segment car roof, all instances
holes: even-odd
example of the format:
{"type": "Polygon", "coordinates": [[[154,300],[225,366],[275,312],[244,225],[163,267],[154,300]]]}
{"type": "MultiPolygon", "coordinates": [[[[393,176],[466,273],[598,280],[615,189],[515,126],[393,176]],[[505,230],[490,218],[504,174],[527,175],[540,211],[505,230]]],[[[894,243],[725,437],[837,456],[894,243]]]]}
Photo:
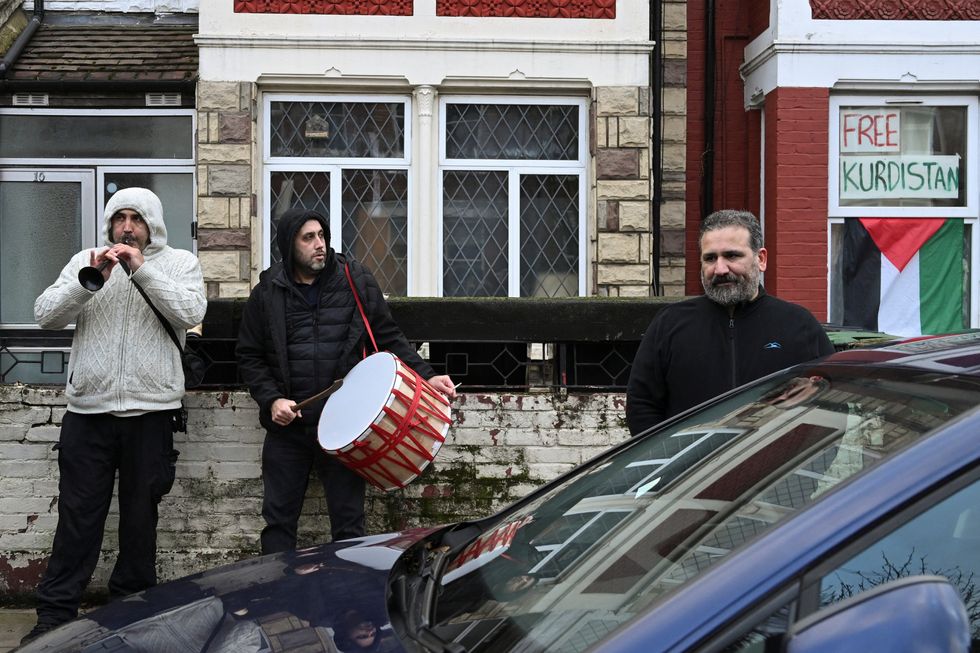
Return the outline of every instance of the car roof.
{"type": "Polygon", "coordinates": [[[836,353],[826,359],[825,363],[838,363],[895,366],[899,366],[936,372],[980,377],[980,330],[962,333],[938,336],[924,336],[894,341],[878,346],[848,350],[836,353]]]}

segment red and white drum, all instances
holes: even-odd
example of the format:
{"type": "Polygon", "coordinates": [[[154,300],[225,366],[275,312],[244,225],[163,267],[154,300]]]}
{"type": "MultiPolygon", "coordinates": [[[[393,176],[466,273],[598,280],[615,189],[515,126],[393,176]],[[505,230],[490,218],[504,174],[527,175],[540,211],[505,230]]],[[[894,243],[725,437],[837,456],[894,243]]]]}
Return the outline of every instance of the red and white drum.
{"type": "Polygon", "coordinates": [[[324,450],[377,487],[387,491],[404,487],[418,476],[435,457],[446,438],[451,422],[450,402],[417,373],[390,352],[379,352],[369,356],[356,365],[345,378],[340,389],[330,396],[325,405],[318,424],[318,442],[324,450]]]}

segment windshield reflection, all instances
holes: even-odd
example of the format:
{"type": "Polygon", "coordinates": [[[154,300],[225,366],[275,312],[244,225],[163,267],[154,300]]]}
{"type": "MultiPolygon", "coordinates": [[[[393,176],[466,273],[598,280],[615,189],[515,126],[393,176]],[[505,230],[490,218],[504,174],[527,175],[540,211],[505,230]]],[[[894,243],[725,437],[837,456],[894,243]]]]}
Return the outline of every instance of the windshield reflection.
{"type": "Polygon", "coordinates": [[[829,365],[771,378],[654,434],[639,438],[610,458],[599,461],[535,499],[467,547],[450,563],[436,611],[440,637],[462,643],[469,651],[581,651],[768,528],[806,506],[850,477],[978,403],[977,382],[897,369],[855,369],[829,365]]]}

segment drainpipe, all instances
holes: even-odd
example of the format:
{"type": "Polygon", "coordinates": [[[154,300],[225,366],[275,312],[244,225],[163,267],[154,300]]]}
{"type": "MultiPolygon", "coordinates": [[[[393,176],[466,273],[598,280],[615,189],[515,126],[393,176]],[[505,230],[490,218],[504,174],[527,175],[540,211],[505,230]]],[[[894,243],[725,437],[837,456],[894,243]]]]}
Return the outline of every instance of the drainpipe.
{"type": "Polygon", "coordinates": [[[716,58],[715,30],[716,14],[715,0],[706,0],[705,17],[705,90],[704,117],[703,121],[705,142],[702,157],[701,214],[702,219],[713,211],[713,185],[715,125],[715,94],[716,58]]]}
{"type": "Polygon", "coordinates": [[[33,14],[28,24],[18,36],[5,55],[0,63],[0,79],[5,79],[9,69],[16,61],[43,21],[44,11],[44,5],[43,0],[34,0],[33,14]]]}
{"type": "Polygon", "coordinates": [[[655,297],[663,294],[660,278],[660,269],[662,248],[661,239],[661,210],[663,202],[663,152],[662,135],[663,59],[664,19],[663,0],[651,0],[650,30],[650,39],[654,44],[650,62],[650,100],[652,117],[651,152],[656,151],[656,155],[652,159],[652,169],[654,189],[651,201],[651,227],[653,238],[652,248],[653,278],[652,292],[655,297]]]}

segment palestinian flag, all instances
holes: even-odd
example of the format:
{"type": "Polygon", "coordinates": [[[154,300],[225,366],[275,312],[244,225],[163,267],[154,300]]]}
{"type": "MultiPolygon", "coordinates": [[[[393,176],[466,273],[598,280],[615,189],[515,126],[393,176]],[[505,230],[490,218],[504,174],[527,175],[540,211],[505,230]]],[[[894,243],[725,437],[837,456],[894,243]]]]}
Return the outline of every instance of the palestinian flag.
{"type": "Polygon", "coordinates": [[[880,218],[846,219],[842,249],[843,324],[903,336],[941,333],[963,329],[964,289],[963,283],[964,237],[963,221],[955,219],[880,218]]]}

